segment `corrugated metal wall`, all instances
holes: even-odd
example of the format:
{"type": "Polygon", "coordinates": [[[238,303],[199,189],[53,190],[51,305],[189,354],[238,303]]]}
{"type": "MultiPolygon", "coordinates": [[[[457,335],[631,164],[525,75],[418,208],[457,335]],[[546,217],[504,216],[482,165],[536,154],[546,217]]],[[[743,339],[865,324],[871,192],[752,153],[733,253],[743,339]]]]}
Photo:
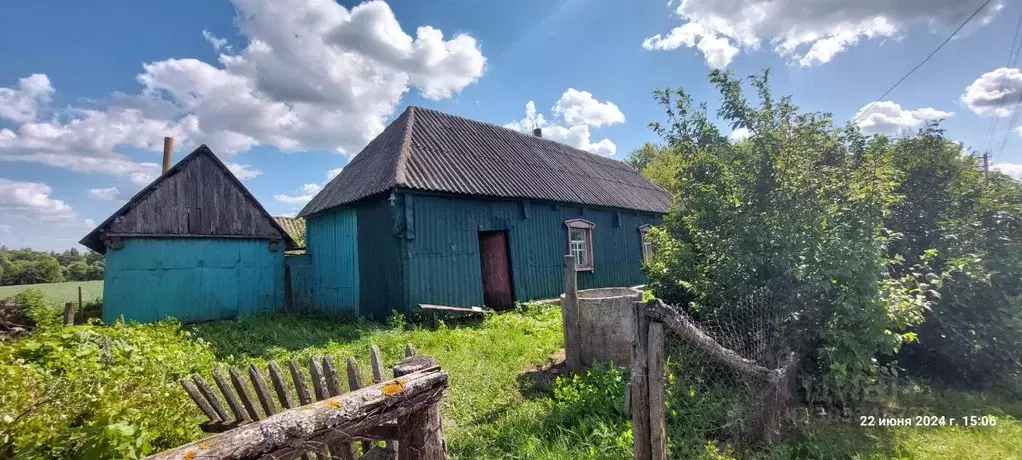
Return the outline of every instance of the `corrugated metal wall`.
{"type": "Polygon", "coordinates": [[[286,299],[288,306],[288,312],[300,313],[311,312],[314,308],[314,274],[310,256],[306,254],[285,255],[285,268],[289,276],[285,278],[290,280],[290,299],[286,299]]]}
{"type": "Polygon", "coordinates": [[[312,262],[314,289],[314,305],[317,310],[329,313],[341,313],[358,312],[359,290],[359,265],[356,209],[350,208],[341,208],[311,216],[306,220],[307,236],[307,250],[312,262]]]}
{"type": "Polygon", "coordinates": [[[104,286],[103,321],[110,322],[123,316],[127,320],[143,322],[155,321],[171,316],[185,322],[203,321],[279,311],[283,306],[284,285],[284,249],[281,241],[276,251],[269,250],[269,241],[234,238],[126,238],[122,249],[108,251],[105,258],[106,270],[104,286]]]}
{"type": "Polygon", "coordinates": [[[567,251],[567,231],[563,221],[575,218],[582,218],[597,223],[593,233],[594,271],[578,273],[580,289],[644,284],[645,278],[641,270],[641,243],[639,225],[660,223],[660,217],[653,214],[514,201],[477,200],[415,194],[412,199],[414,238],[405,240],[403,256],[406,260],[408,298],[406,308],[413,308],[418,302],[461,306],[482,305],[482,287],[478,237],[480,231],[507,230],[512,268],[512,279],[516,300],[551,298],[559,295],[563,287],[563,256],[567,251]]]}
{"type": "Polygon", "coordinates": [[[405,241],[394,235],[394,213],[404,210],[403,204],[393,209],[387,195],[362,201],[356,206],[357,212],[360,296],[359,311],[360,315],[377,319],[384,319],[395,310],[402,310],[405,303],[405,265],[400,253],[405,241]]]}

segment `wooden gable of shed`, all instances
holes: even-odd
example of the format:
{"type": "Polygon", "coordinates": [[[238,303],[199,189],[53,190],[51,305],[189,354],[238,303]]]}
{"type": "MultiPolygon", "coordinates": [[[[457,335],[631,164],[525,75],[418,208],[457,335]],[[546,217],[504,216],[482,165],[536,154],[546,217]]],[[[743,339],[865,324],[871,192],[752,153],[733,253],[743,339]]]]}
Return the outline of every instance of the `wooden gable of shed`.
{"type": "Polygon", "coordinates": [[[286,249],[298,247],[293,240],[268,213],[208,147],[202,145],[137,194],[122,207],[83,239],[80,243],[102,254],[106,249],[106,240],[127,237],[199,237],[252,238],[274,240],[285,239],[286,249]]]}

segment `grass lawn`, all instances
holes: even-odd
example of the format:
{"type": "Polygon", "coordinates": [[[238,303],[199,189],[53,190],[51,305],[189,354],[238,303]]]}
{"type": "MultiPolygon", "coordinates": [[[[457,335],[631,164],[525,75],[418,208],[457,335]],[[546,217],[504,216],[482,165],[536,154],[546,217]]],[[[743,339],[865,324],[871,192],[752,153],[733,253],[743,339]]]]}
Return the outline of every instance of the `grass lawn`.
{"type": "MultiPolygon", "coordinates": [[[[368,374],[368,346],[379,345],[388,366],[402,357],[405,342],[413,343],[420,354],[434,355],[450,376],[450,386],[442,407],[451,458],[542,459],[615,459],[631,457],[630,421],[622,408],[626,375],[612,368],[600,368],[583,377],[553,380],[544,365],[560,345],[560,317],[557,308],[533,306],[526,312],[490,315],[473,323],[407,330],[399,324],[341,323],[323,318],[270,316],[183,326],[169,322],[150,325],[78,326],[37,332],[29,338],[0,344],[0,458],[4,458],[4,445],[16,445],[16,458],[90,457],[95,458],[132,457],[168,448],[204,436],[197,428],[201,415],[176,381],[196,371],[207,376],[214,365],[243,365],[323,354],[357,357],[368,374]]],[[[960,458],[1006,459],[1019,457],[1022,428],[1005,417],[995,428],[900,428],[865,430],[852,421],[812,422],[793,428],[788,440],[770,452],[753,454],[759,458],[955,459],[960,458]]],[[[997,414],[1022,418],[1022,404],[1007,405],[982,395],[944,394],[931,397],[933,411],[953,411],[967,415],[997,414]]],[[[702,432],[693,438],[683,415],[694,409],[675,399],[671,418],[675,458],[731,458],[706,447],[702,432]]]]}
{"type": "Polygon", "coordinates": [[[96,280],[94,281],[73,281],[69,282],[5,286],[0,286],[0,299],[12,297],[26,289],[33,288],[40,289],[51,303],[62,305],[67,302],[77,302],[78,298],[78,286],[81,286],[83,291],[83,301],[88,301],[102,297],[103,289],[103,280],[96,280]]]}

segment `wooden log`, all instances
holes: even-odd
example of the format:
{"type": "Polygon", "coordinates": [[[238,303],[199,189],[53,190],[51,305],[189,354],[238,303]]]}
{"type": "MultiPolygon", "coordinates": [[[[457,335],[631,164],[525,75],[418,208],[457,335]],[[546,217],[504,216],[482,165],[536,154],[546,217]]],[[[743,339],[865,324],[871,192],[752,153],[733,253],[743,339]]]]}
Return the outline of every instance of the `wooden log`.
{"type": "Polygon", "coordinates": [[[211,422],[219,422],[221,421],[216,411],[212,408],[192,382],[185,379],[181,379],[180,383],[186,392],[211,422]]]}
{"type": "Polygon", "coordinates": [[[695,322],[685,313],[665,304],[659,299],[652,299],[645,305],[644,310],[645,315],[662,322],[667,329],[705,356],[733,371],[749,383],[758,383],[767,382],[772,370],[758,364],[754,361],[742,357],[737,353],[722,346],[703,332],[695,322]]]}
{"type": "Polygon", "coordinates": [[[240,370],[235,367],[229,367],[229,373],[234,387],[251,420],[259,420],[262,418],[255,405],[255,401],[244,382],[244,378],[240,370]]]}
{"type": "Polygon", "coordinates": [[[252,420],[247,411],[241,404],[227,380],[217,369],[213,369],[212,373],[214,381],[227,401],[230,408],[234,416],[234,420],[241,422],[249,422],[252,420]]]}
{"type": "Polygon", "coordinates": [[[634,302],[633,307],[633,322],[634,326],[632,339],[631,374],[630,382],[632,407],[631,413],[633,428],[634,460],[652,460],[650,426],[650,416],[648,378],[648,340],[649,318],[643,312],[644,306],[643,302],[634,302]]]}
{"type": "Polygon", "coordinates": [[[313,387],[317,401],[325,399],[329,396],[327,388],[327,384],[321,364],[322,357],[317,356],[310,359],[310,371],[313,387]]]}
{"type": "Polygon", "coordinates": [[[272,398],[272,395],[261,373],[255,365],[256,364],[250,364],[248,371],[249,371],[249,376],[261,405],[268,416],[278,413],[272,398]]]}
{"type": "Polygon", "coordinates": [[[578,319],[577,273],[574,255],[564,255],[563,270],[564,296],[561,307],[564,346],[565,346],[566,365],[569,372],[578,372],[582,369],[581,360],[581,343],[578,319]]]}
{"type": "Polygon", "coordinates": [[[310,395],[309,388],[304,377],[301,367],[297,359],[292,359],[289,363],[290,371],[301,406],[309,404],[313,401],[310,395]]]}
{"type": "Polygon", "coordinates": [[[656,460],[667,460],[665,401],[665,387],[664,338],[663,325],[656,321],[650,321],[648,329],[648,339],[647,343],[648,361],[647,367],[648,375],[649,423],[651,451],[651,459],[656,460]]]}
{"type": "MultiPolygon", "coordinates": [[[[403,460],[431,460],[448,459],[438,399],[437,402],[403,417],[398,418],[398,429],[400,437],[398,443],[398,457],[403,460]]],[[[424,372],[436,368],[436,360],[430,356],[413,356],[395,364],[394,369],[395,378],[417,372],[424,372]]]]}
{"type": "Polygon", "coordinates": [[[200,374],[196,373],[192,377],[196,386],[218,415],[219,419],[226,422],[231,421],[231,418],[221,404],[216,394],[201,376],[200,374]]]}
{"type": "Polygon", "coordinates": [[[74,314],[75,310],[74,303],[68,301],[65,305],[63,324],[65,326],[69,326],[74,324],[74,314]]]}
{"type": "Polygon", "coordinates": [[[279,366],[275,361],[271,361],[268,365],[269,372],[271,381],[277,394],[279,401],[284,409],[289,409],[296,406],[289,390],[282,372],[279,366]]]}
{"type": "Polygon", "coordinates": [[[405,358],[411,357],[415,355],[415,350],[412,344],[409,342],[410,343],[406,343],[405,354],[405,358]]]}
{"type": "Polygon", "coordinates": [[[402,417],[436,405],[448,383],[448,377],[445,372],[434,370],[416,373],[317,402],[302,408],[285,411],[260,421],[244,425],[236,429],[184,445],[152,456],[156,460],[214,458],[225,460],[257,458],[271,455],[275,458],[294,458],[310,448],[301,442],[323,436],[325,441],[351,441],[357,434],[395,417],[402,417]]]}

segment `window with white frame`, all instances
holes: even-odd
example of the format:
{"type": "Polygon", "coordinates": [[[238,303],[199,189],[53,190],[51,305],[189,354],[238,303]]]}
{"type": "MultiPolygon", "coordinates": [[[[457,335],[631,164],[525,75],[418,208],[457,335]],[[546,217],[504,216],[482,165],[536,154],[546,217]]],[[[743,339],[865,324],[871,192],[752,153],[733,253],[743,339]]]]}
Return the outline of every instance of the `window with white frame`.
{"type": "Polygon", "coordinates": [[[573,255],[575,259],[576,270],[593,270],[593,264],[592,231],[595,226],[593,222],[587,221],[583,219],[572,219],[565,222],[568,232],[568,246],[569,254],[573,255]]]}
{"type": "Polygon", "coordinates": [[[648,232],[652,227],[651,225],[647,224],[639,227],[640,237],[642,252],[642,258],[643,262],[647,262],[653,253],[653,243],[648,237],[648,232]]]}

